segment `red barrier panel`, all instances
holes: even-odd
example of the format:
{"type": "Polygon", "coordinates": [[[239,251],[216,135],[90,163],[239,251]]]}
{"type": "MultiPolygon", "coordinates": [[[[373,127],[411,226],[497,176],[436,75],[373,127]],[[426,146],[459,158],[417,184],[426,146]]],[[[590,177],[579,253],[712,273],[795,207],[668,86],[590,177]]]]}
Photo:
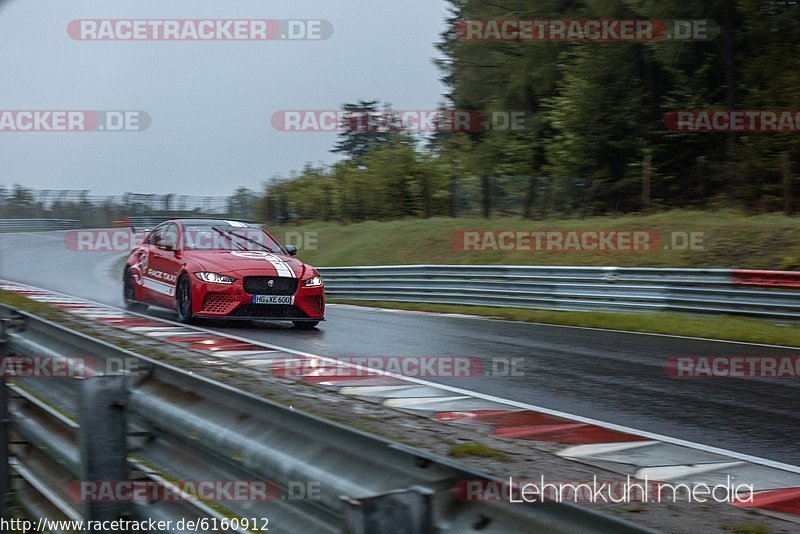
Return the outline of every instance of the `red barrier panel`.
{"type": "Polygon", "coordinates": [[[502,411],[490,410],[483,411],[463,412],[440,412],[433,417],[437,420],[465,424],[479,425],[497,427],[507,427],[566,424],[572,422],[565,419],[552,416],[533,411],[509,410],[502,411]]]}
{"type": "Polygon", "coordinates": [[[529,440],[534,441],[550,442],[571,445],[648,441],[648,438],[604,428],[599,426],[581,423],[567,423],[569,424],[507,427],[498,428],[491,434],[497,437],[529,440]]]}
{"type": "Polygon", "coordinates": [[[800,514],[800,489],[796,488],[783,489],[756,493],[753,497],[753,501],[744,503],[736,503],[737,506],[752,508],[758,508],[792,514],[800,514]]]}
{"type": "Polygon", "coordinates": [[[800,288],[800,272],[784,271],[770,271],[748,270],[734,270],[732,273],[732,280],[734,284],[767,287],[800,288]]]}

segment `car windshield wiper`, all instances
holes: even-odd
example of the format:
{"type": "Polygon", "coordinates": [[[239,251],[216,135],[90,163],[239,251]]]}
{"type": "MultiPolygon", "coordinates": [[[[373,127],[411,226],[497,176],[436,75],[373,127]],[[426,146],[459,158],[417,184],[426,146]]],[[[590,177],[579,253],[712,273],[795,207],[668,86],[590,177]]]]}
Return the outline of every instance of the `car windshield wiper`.
{"type": "Polygon", "coordinates": [[[239,234],[235,232],[226,230],[225,232],[230,235],[232,235],[243,239],[262,248],[263,249],[271,253],[276,253],[270,247],[251,238],[244,235],[239,234]]]}
{"type": "MultiPolygon", "coordinates": [[[[249,250],[245,246],[239,243],[235,242],[235,240],[231,239],[231,235],[237,235],[217,227],[211,226],[212,229],[218,233],[229,239],[233,245],[237,246],[241,250],[249,250]]],[[[237,236],[240,237],[242,236],[237,236]]]]}
{"type": "MultiPolygon", "coordinates": [[[[235,232],[228,230],[223,230],[219,228],[214,227],[214,229],[220,232],[224,232],[226,235],[233,236],[243,239],[261,248],[266,251],[272,253],[276,253],[271,248],[264,244],[258,241],[244,235],[239,234],[235,232]]],[[[245,247],[243,250],[247,250],[245,247]]]]}

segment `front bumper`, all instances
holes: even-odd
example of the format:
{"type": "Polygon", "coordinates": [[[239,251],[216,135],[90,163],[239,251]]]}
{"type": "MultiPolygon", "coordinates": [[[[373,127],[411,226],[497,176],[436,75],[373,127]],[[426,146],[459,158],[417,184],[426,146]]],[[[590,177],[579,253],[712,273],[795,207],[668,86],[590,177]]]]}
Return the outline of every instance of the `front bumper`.
{"type": "Polygon", "coordinates": [[[234,284],[227,285],[194,280],[192,290],[193,316],[200,318],[220,318],[228,320],[252,320],[256,319],[298,321],[323,321],[325,308],[324,287],[307,288],[299,281],[297,290],[291,296],[294,301],[290,304],[253,304],[253,295],[245,291],[242,279],[237,279],[234,284]]]}

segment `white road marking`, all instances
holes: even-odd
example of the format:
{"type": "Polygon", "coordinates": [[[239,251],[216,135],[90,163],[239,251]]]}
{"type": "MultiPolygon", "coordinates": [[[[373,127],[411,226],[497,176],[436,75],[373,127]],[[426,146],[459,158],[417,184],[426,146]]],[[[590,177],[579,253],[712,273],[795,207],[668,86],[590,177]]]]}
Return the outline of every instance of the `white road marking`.
{"type": "Polygon", "coordinates": [[[661,337],[711,342],[771,348],[795,350],[800,347],[741,341],[707,338],[681,335],[630,331],[614,329],[607,329],[595,327],[590,327],[523,321],[476,315],[469,315],[441,312],[425,312],[410,310],[383,308],[350,304],[325,303],[327,307],[359,308],[374,311],[392,313],[403,313],[417,315],[424,313],[424,315],[490,321],[499,321],[507,323],[530,325],[553,328],[559,328],[618,333],[623,334],[661,337]]]}

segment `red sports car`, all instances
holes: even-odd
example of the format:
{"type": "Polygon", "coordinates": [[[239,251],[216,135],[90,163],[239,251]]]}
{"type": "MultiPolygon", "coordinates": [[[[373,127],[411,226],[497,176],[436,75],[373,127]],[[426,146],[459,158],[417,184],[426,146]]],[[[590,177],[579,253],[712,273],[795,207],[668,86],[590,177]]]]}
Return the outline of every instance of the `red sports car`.
{"type": "Polygon", "coordinates": [[[292,257],[298,250],[292,246],[282,247],[272,235],[256,225],[235,221],[203,219],[179,219],[163,222],[149,232],[143,243],[131,252],[124,269],[123,292],[126,308],[143,311],[149,305],[175,309],[181,322],[189,323],[196,318],[212,318],[252,320],[286,320],[303,329],[313,328],[324,319],[324,286],[317,269],[292,257]]]}

